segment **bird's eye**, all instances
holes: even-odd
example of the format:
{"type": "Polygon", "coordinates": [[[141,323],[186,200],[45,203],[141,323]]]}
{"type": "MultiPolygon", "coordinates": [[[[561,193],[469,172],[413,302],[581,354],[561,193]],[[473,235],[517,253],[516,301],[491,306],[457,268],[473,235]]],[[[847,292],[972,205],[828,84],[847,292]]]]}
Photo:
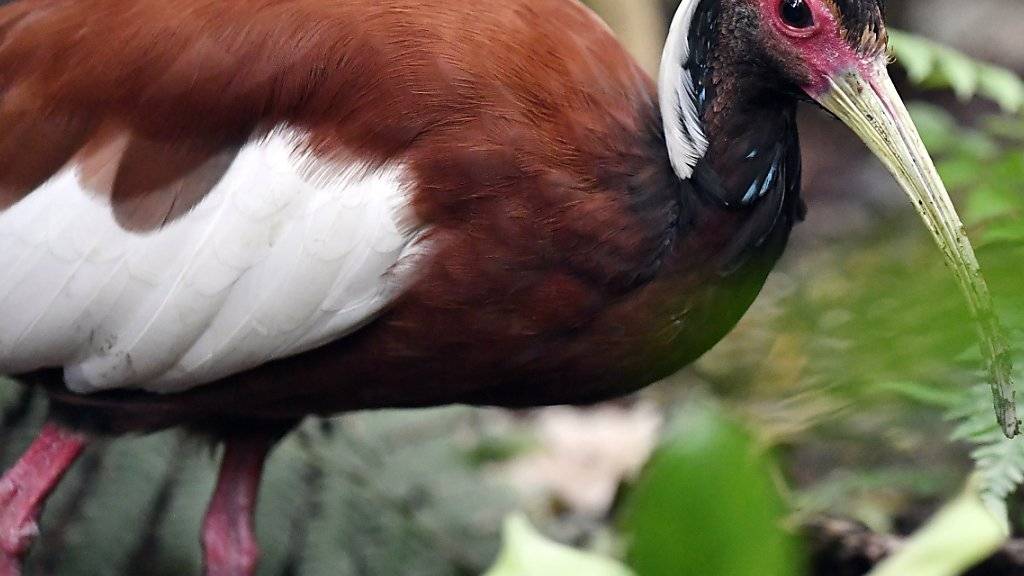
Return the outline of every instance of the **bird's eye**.
{"type": "Polygon", "coordinates": [[[812,12],[805,0],[782,0],[780,6],[780,14],[784,22],[789,26],[796,29],[805,29],[810,27],[814,24],[814,20],[812,12]]]}

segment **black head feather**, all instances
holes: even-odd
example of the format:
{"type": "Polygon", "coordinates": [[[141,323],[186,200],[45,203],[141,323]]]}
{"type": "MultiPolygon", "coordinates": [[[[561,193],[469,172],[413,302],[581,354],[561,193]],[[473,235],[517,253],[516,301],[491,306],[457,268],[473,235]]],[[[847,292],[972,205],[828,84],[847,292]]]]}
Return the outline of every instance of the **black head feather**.
{"type": "Polygon", "coordinates": [[[847,37],[851,44],[865,54],[872,54],[884,51],[887,41],[884,22],[884,0],[832,0],[838,8],[847,37]]]}

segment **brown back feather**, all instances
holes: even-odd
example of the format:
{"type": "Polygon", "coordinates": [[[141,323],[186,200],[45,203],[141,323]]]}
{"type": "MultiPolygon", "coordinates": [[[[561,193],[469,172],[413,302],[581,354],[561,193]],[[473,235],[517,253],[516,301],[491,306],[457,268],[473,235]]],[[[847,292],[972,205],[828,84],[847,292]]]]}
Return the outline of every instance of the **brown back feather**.
{"type": "Polygon", "coordinates": [[[183,141],[152,141],[136,136],[131,138],[119,164],[110,197],[117,221],[126,230],[142,232],[157,229],[192,209],[212,190],[225,174],[240,149],[239,145],[213,145],[205,142],[183,141]]]}
{"type": "Polygon", "coordinates": [[[90,119],[56,113],[40,117],[33,106],[27,106],[9,91],[0,102],[0,212],[16,203],[41,185],[70,160],[86,141],[91,130],[90,119]]]}
{"type": "Polygon", "coordinates": [[[105,127],[82,152],[92,190],[109,195],[121,222],[135,230],[155,226],[180,213],[180,204],[151,198],[168,194],[192,204],[197,194],[183,193],[173,175],[198,174],[194,190],[204,191],[224,166],[216,160],[253,135],[285,122],[311,132],[309,147],[320,154],[376,165],[398,160],[410,172],[417,219],[428,228],[432,250],[422,275],[387,314],[353,337],[233,382],[236,386],[204,388],[202,398],[171,399],[198,415],[198,404],[233,414],[265,414],[456,401],[500,402],[592,400],[625,382],[637,382],[662,368],[648,361],[652,327],[673,323],[655,336],[667,346],[689,325],[698,344],[721,335],[707,327],[728,323],[742,299],[726,297],[704,317],[681,320],[710,294],[695,290],[709,277],[718,282],[714,258],[743,217],[682,211],[682,191],[665,154],[653,84],[602,25],[574,0],[20,0],[37,16],[20,22],[0,45],[0,78],[37,89],[38,104],[30,122],[55,109],[105,127]],[[703,227],[682,245],[674,239],[681,218],[703,227]],[[667,267],[675,281],[655,286],[649,279],[667,267]],[[280,385],[302,373],[301,386],[280,385]],[[713,316],[722,307],[731,312],[724,321],[713,316]],[[164,169],[157,158],[173,158],[164,169]]]}
{"type": "MultiPolygon", "coordinates": [[[[646,129],[636,109],[649,110],[653,85],[602,25],[574,0],[505,1],[399,0],[180,0],[24,0],[0,9],[0,28],[7,28],[0,47],[0,86],[31,89],[33,105],[5,114],[0,135],[5,204],[10,205],[59,168],[82,144],[82,134],[94,126],[116,123],[133,136],[110,197],[119,221],[131,230],[153,229],[185,212],[205,195],[225,168],[224,150],[234,150],[252,136],[286,121],[312,132],[310,145],[319,153],[377,165],[401,157],[418,169],[433,172],[438,165],[436,151],[506,150],[509,175],[556,170],[569,182],[594,182],[593,157],[616,159],[630,143],[621,137],[646,129]]],[[[422,198],[426,211],[477,196],[480,190],[464,189],[422,198]]]]}

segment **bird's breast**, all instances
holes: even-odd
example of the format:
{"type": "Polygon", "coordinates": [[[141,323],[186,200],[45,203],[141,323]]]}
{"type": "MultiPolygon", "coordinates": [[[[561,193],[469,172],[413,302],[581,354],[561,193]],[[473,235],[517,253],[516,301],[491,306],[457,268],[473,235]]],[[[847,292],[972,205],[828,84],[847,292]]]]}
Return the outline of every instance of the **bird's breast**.
{"type": "MultiPolygon", "coordinates": [[[[794,219],[785,194],[770,194],[744,211],[731,210],[701,198],[692,187],[664,178],[642,203],[620,191],[610,199],[573,202],[590,218],[525,218],[502,202],[491,211],[482,204],[472,211],[481,215],[479,230],[469,225],[433,228],[430,235],[435,252],[425,260],[420,278],[381,317],[354,335],[296,358],[285,359],[229,382],[224,390],[251,389],[251,397],[266,398],[275,383],[301,370],[304,379],[301,393],[287,400],[290,409],[330,412],[367,408],[429,406],[448,402],[519,407],[597,401],[631,392],[675,371],[703,354],[732,328],[753,301],[784,246],[794,219]],[[764,229],[765,213],[780,214],[769,231],[764,229]]],[[[531,202],[524,192],[515,202],[531,202]]]]}

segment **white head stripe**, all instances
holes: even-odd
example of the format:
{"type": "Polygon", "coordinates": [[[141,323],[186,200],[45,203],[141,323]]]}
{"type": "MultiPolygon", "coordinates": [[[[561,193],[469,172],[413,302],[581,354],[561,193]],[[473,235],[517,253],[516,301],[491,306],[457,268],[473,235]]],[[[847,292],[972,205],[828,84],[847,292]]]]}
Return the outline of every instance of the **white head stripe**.
{"type": "Polygon", "coordinates": [[[678,9],[672,23],[661,62],[659,81],[659,97],[664,126],[666,141],[671,162],[676,173],[682,180],[691,177],[696,163],[706,152],[708,144],[697,110],[692,79],[685,67],[690,52],[689,34],[693,17],[700,0],[683,0],[678,9]]]}

